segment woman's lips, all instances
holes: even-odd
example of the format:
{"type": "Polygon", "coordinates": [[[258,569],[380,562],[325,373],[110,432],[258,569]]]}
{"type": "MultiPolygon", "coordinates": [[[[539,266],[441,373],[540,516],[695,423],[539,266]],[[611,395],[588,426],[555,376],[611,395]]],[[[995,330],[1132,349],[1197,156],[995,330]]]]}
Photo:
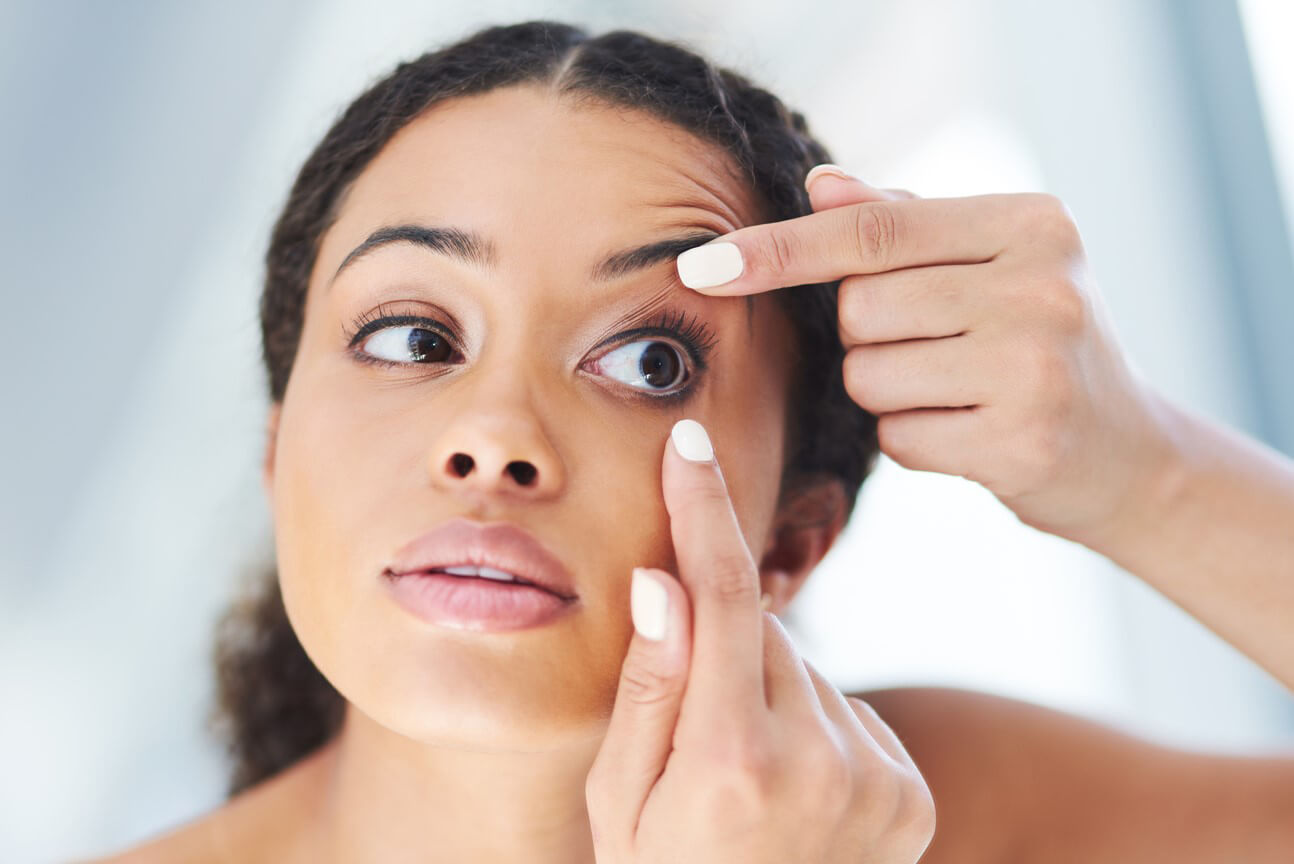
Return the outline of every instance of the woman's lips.
{"type": "Polygon", "coordinates": [[[382,574],[398,604],[428,622],[461,629],[491,631],[523,629],[551,622],[579,604],[568,572],[558,559],[531,535],[511,523],[482,524],[455,518],[401,546],[382,574]],[[501,581],[509,575],[519,581],[501,581]]]}
{"type": "Polygon", "coordinates": [[[577,599],[569,573],[559,560],[536,539],[518,526],[504,522],[485,525],[459,518],[449,521],[407,543],[398,550],[384,572],[393,576],[465,566],[484,567],[514,575],[519,580],[541,588],[568,603],[577,599]]]}
{"type": "Polygon", "coordinates": [[[415,572],[384,579],[397,602],[406,609],[427,622],[459,629],[483,631],[502,631],[523,629],[549,623],[570,611],[577,605],[539,587],[470,576],[460,576],[437,572],[415,572]]]}

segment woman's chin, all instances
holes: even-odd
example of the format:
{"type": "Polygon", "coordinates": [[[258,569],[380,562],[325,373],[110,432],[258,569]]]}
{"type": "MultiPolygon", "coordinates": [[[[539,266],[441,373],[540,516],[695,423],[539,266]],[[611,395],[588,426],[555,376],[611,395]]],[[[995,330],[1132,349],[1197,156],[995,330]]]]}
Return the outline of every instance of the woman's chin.
{"type": "Polygon", "coordinates": [[[452,662],[442,655],[440,669],[420,670],[418,674],[385,674],[378,680],[369,677],[360,688],[339,689],[359,716],[353,718],[429,746],[490,751],[536,751],[557,748],[604,733],[614,694],[613,683],[606,688],[593,688],[591,680],[554,680],[552,669],[521,656],[508,659],[493,658],[494,668],[485,674],[491,663],[454,661],[457,672],[446,672],[444,666],[452,662]]]}

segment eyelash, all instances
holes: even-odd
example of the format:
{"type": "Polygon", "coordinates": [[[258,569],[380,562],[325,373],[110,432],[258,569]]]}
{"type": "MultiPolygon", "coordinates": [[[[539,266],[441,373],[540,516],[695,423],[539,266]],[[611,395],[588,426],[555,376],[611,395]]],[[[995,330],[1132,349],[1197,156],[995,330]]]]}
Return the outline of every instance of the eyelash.
{"type": "MultiPolygon", "coordinates": [[[[648,336],[665,336],[681,346],[696,369],[684,381],[688,381],[707,369],[710,352],[718,340],[712,329],[695,315],[689,316],[682,311],[664,310],[637,327],[621,332],[596,346],[595,350],[614,343],[618,347],[648,336]]],[[[455,334],[442,322],[424,316],[389,312],[386,304],[380,304],[377,308],[353,319],[349,330],[343,329],[343,335],[352,354],[359,362],[385,367],[400,367],[431,364],[414,364],[391,361],[365,353],[357,348],[364,338],[386,327],[416,325],[437,333],[447,339],[454,351],[460,355],[455,334]]],[[[660,395],[631,388],[635,394],[658,403],[682,401],[694,388],[690,384],[672,392],[660,395]]]]}

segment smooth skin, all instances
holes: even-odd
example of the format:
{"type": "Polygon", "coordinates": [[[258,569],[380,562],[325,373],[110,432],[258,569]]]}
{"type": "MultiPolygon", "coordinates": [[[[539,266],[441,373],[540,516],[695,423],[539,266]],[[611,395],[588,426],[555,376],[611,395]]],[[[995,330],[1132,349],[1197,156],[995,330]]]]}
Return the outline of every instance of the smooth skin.
{"type": "Polygon", "coordinates": [[[843,368],[845,387],[854,401],[878,416],[881,450],[905,467],[964,476],[988,488],[1026,524],[1081,543],[1108,557],[1160,591],[1294,689],[1294,463],[1262,445],[1168,403],[1133,372],[1116,343],[1071,214],[1058,198],[1040,193],[924,200],[904,190],[876,190],[856,178],[825,169],[806,176],[814,214],[739,230],[712,242],[735,243],[744,253],[741,276],[720,286],[696,288],[710,296],[735,296],[839,279],[839,333],[848,351],[843,368]]]}
{"type": "Polygon", "coordinates": [[[666,637],[657,643],[636,632],[626,656],[608,732],[587,779],[589,811],[598,862],[842,862],[865,860],[882,864],[917,862],[933,837],[936,816],[929,788],[896,735],[863,700],[844,696],[801,657],[774,614],[760,611],[760,572],[743,538],[728,497],[717,454],[705,447],[702,462],[682,458],[672,436],[662,466],[664,495],[678,561],[679,579],[657,569],[650,576],[666,588],[670,607],[666,637]]]}
{"type": "MultiPolygon", "coordinates": [[[[874,188],[828,164],[805,177],[815,213],[805,217],[741,229],[712,242],[733,242],[742,250],[742,274],[725,284],[693,288],[711,296],[735,296],[841,278],[839,313],[846,390],[857,403],[877,415],[881,450],[903,466],[969,477],[987,487],[1026,524],[1087,545],[1148,582],[1294,690],[1294,464],[1273,450],[1166,401],[1129,368],[1110,327],[1070,213],[1054,196],[1033,194],[922,200],[908,190],[874,188]]],[[[1078,717],[1011,699],[952,688],[894,688],[860,694],[896,729],[935,793],[939,828],[924,861],[1287,861],[1294,852],[1294,756],[1232,757],[1170,749],[1078,717]]]]}
{"type": "Polygon", "coordinates": [[[807,663],[802,673],[773,616],[759,612],[757,585],[783,609],[830,546],[843,524],[839,491],[827,486],[776,507],[789,330],[766,292],[757,295],[748,321],[744,297],[705,297],[672,280],[673,261],[609,285],[593,285],[587,270],[606,252],[683,230],[707,229],[732,238],[761,221],[738,174],[713,149],[667,124],[622,110],[572,106],[537,88],[507,88],[441,105],[401,131],[357,180],[326,235],[309,286],[304,330],[287,396],[271,409],[264,475],[289,618],[311,658],[349,701],[343,732],[321,749],[189,825],[112,859],[122,861],[644,861],[682,837],[715,844],[691,807],[711,808],[727,793],[750,830],[802,830],[777,822],[750,826],[760,802],[784,801],[782,783],[823,782],[851,789],[810,816],[805,833],[765,839],[794,845],[779,860],[899,860],[929,831],[927,808],[903,750],[919,770],[938,815],[925,861],[1218,861],[1217,849],[1244,840],[1248,861],[1288,861],[1289,762],[1247,762],[1169,752],[1024,703],[942,688],[899,688],[846,697],[827,686],[807,663]],[[556,551],[574,575],[585,611],[561,624],[489,639],[447,632],[411,620],[377,591],[379,564],[405,540],[454,515],[518,521],[556,551]],[[590,347],[663,299],[708,323],[720,337],[703,385],[684,405],[666,409],[631,398],[622,384],[586,372],[590,347]],[[357,363],[346,349],[345,327],[383,304],[443,321],[449,310],[462,324],[458,345],[467,361],[448,370],[378,368],[357,363]],[[638,642],[629,617],[629,576],[636,565],[679,574],[668,583],[679,644],[696,645],[696,669],[747,708],[740,712],[708,696],[711,711],[689,711],[680,655],[638,642]],[[460,225],[494,239],[498,254],[491,267],[460,264],[410,243],[371,252],[331,282],[344,256],[376,228],[399,222],[460,225]],[[722,468],[710,486],[668,493],[671,427],[690,416],[706,426],[722,468]],[[661,783],[647,785],[669,727],[689,730],[677,765],[667,756],[661,783]],[[870,847],[831,849],[826,825],[850,830],[870,847]],[[536,466],[535,483],[522,489],[503,466],[516,458],[536,466]],[[480,470],[459,477],[447,470],[453,452],[470,452],[480,470]],[[710,773],[708,802],[681,788],[680,779],[710,773]],[[745,660],[727,683],[712,661],[723,651],[745,660]],[[806,761],[791,760],[792,733],[804,736],[806,761]],[[751,641],[735,647],[720,636],[724,623],[751,641]],[[715,541],[730,550],[696,566],[715,541]],[[632,784],[615,784],[614,771],[630,771],[632,784]]]}

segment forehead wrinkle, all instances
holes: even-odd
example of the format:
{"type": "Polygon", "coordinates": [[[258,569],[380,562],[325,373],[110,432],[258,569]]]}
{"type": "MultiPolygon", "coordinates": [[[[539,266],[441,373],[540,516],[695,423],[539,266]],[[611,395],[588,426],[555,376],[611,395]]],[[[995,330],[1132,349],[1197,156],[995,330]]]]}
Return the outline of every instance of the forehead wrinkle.
{"type": "Polygon", "coordinates": [[[669,209],[682,208],[700,210],[714,217],[730,231],[749,223],[744,216],[752,216],[753,212],[750,188],[741,181],[730,160],[707,151],[701,151],[699,165],[695,162],[680,164],[675,160],[653,155],[652,160],[669,171],[670,177],[652,185],[657,186],[658,194],[655,199],[644,202],[647,206],[669,209]]]}

